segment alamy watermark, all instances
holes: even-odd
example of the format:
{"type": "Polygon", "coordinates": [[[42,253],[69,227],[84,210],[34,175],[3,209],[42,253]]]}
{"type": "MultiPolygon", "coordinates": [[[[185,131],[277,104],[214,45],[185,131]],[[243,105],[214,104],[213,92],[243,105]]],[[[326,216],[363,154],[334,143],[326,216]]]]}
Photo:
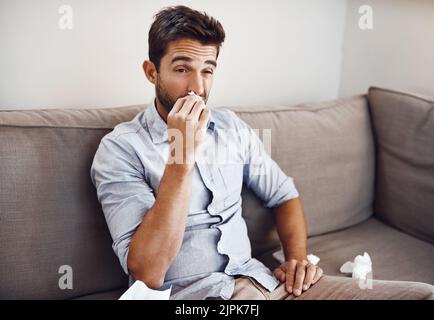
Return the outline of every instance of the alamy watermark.
{"type": "Polygon", "coordinates": [[[361,14],[360,19],[359,17],[358,25],[361,30],[372,30],[373,28],[373,10],[371,6],[367,5],[363,5],[359,7],[358,13],[361,14]]]}
{"type": "Polygon", "coordinates": [[[64,30],[71,30],[73,27],[73,11],[72,6],[68,5],[61,5],[58,9],[58,13],[61,15],[58,21],[58,25],[59,29],[64,30]]]}
{"type": "Polygon", "coordinates": [[[73,288],[73,271],[71,266],[69,265],[63,265],[59,267],[58,273],[63,275],[59,278],[58,283],[58,285],[61,290],[63,290],[67,289],[72,290],[73,288]]]}
{"type": "Polygon", "coordinates": [[[262,175],[266,174],[265,169],[266,157],[271,156],[271,144],[272,142],[271,129],[231,129],[223,130],[219,129],[215,135],[209,136],[202,142],[198,149],[195,149],[196,133],[193,129],[187,126],[185,134],[176,128],[169,128],[167,132],[170,145],[168,164],[202,163],[212,165],[244,165],[249,164],[250,175],[262,175]],[[193,150],[192,155],[187,155],[187,150],[193,150]],[[261,137],[262,132],[262,141],[261,137]]]}

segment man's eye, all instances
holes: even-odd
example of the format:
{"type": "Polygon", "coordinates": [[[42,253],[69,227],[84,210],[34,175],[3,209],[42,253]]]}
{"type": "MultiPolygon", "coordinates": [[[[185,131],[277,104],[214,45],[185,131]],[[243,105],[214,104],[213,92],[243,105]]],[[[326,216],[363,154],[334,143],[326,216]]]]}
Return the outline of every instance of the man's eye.
{"type": "Polygon", "coordinates": [[[181,72],[182,73],[188,71],[186,69],[180,68],[181,69],[176,69],[176,72],[181,72]]]}
{"type": "Polygon", "coordinates": [[[204,72],[212,75],[213,73],[213,71],[211,70],[207,70],[204,72]]]}

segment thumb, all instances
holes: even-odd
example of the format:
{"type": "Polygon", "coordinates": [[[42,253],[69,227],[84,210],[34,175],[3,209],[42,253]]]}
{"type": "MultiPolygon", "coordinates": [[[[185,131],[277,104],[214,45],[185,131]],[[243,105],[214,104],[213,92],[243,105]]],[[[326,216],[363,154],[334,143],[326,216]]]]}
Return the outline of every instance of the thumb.
{"type": "Polygon", "coordinates": [[[277,279],[281,282],[285,282],[286,278],[286,272],[285,272],[279,267],[274,270],[274,274],[277,279]]]}

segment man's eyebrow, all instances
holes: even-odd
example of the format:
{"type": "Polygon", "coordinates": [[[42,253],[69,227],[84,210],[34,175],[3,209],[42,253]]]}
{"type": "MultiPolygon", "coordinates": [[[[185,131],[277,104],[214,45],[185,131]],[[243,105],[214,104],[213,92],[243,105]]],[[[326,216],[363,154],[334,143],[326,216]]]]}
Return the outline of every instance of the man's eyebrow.
{"type": "Polygon", "coordinates": [[[217,65],[217,62],[214,60],[206,60],[205,62],[206,64],[210,64],[214,66],[216,69],[217,65]]]}
{"type": "MultiPolygon", "coordinates": [[[[171,64],[175,63],[177,61],[181,61],[192,62],[193,60],[192,58],[185,56],[176,56],[171,60],[171,64]]],[[[205,62],[206,64],[210,64],[214,66],[215,67],[217,67],[217,62],[214,60],[206,60],[205,62]]]]}

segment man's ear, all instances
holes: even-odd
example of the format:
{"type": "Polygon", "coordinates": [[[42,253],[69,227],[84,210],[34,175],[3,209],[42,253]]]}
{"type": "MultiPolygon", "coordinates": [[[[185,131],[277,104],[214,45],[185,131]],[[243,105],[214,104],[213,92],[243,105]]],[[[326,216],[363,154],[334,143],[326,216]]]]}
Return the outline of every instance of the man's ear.
{"type": "Polygon", "coordinates": [[[145,60],[143,63],[143,69],[145,74],[147,78],[151,83],[155,85],[156,84],[157,76],[157,71],[155,66],[153,62],[148,60],[145,60]]]}

